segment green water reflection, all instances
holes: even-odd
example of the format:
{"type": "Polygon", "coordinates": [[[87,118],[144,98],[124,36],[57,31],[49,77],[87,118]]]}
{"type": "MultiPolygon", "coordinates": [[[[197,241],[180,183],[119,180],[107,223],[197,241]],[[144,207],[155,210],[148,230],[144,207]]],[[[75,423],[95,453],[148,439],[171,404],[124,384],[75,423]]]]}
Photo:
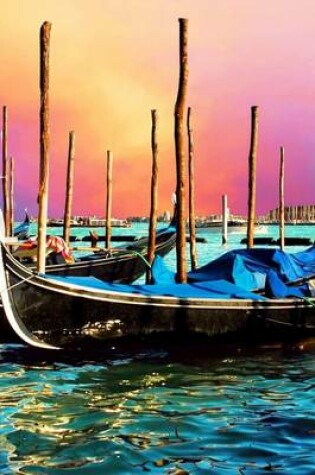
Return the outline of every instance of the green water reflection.
{"type": "Polygon", "coordinates": [[[174,474],[255,474],[273,472],[278,473],[315,474],[315,410],[315,354],[314,350],[287,352],[276,350],[253,353],[236,352],[227,356],[209,356],[187,353],[184,357],[164,351],[124,357],[120,355],[103,361],[87,361],[80,364],[65,361],[28,363],[16,357],[24,347],[9,348],[3,344],[0,371],[0,402],[1,406],[0,437],[1,454],[0,473],[39,474],[137,474],[141,473],[174,474]]]}

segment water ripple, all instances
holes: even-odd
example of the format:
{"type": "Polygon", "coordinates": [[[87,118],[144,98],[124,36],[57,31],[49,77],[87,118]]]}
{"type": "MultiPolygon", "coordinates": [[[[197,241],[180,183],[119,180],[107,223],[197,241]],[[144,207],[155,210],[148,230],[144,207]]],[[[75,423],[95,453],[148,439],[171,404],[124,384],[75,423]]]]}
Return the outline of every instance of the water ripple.
{"type": "Polygon", "coordinates": [[[292,473],[305,475],[315,473],[315,410],[315,389],[314,356],[312,352],[288,355],[278,352],[244,355],[240,354],[224,357],[192,358],[191,364],[167,353],[150,356],[141,354],[79,364],[65,361],[31,363],[5,360],[3,353],[0,367],[0,402],[1,406],[0,437],[1,451],[0,472],[4,474],[116,474],[228,474],[292,473]]]}

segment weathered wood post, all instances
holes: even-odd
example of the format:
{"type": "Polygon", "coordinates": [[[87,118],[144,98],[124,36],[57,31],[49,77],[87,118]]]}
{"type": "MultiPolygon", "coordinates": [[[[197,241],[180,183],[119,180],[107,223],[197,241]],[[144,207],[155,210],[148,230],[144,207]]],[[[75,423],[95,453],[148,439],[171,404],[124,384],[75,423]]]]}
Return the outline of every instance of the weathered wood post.
{"type": "Polygon", "coordinates": [[[228,216],[227,199],[227,195],[225,194],[226,195],[222,195],[222,243],[224,246],[227,242],[228,238],[228,216]]]}
{"type": "Polygon", "coordinates": [[[279,211],[280,215],[279,218],[279,222],[280,230],[279,228],[280,240],[280,248],[283,252],[284,248],[285,236],[285,229],[284,231],[285,226],[284,221],[285,223],[284,216],[284,149],[281,145],[280,150],[280,160],[279,183],[279,211]]]}
{"type": "Polygon", "coordinates": [[[177,182],[176,191],[177,201],[178,223],[176,246],[177,262],[177,282],[182,283],[187,282],[186,244],[186,230],[185,207],[185,158],[184,135],[184,122],[185,104],[187,92],[188,74],[188,54],[187,50],[188,40],[188,19],[179,18],[179,23],[180,27],[179,42],[180,71],[177,98],[175,106],[175,138],[176,160],[176,170],[177,182]]]}
{"type": "Polygon", "coordinates": [[[247,248],[253,247],[254,243],[255,210],[256,194],[256,169],[257,155],[258,133],[258,106],[251,106],[251,136],[249,158],[249,165],[248,188],[248,211],[247,234],[247,248]]]}
{"type": "Polygon", "coordinates": [[[9,221],[10,225],[10,236],[14,236],[14,217],[15,213],[14,204],[14,159],[12,156],[10,159],[10,175],[9,173],[10,179],[10,207],[9,205],[10,213],[10,217],[9,221]]]}
{"type": "Polygon", "coordinates": [[[5,230],[6,236],[10,231],[9,221],[10,217],[9,202],[8,179],[8,171],[7,167],[8,161],[7,153],[8,135],[8,115],[7,106],[3,106],[3,112],[2,135],[2,166],[3,200],[3,214],[4,218],[5,230]]]}
{"type": "MultiPolygon", "coordinates": [[[[151,138],[152,160],[151,188],[150,218],[149,227],[148,259],[148,263],[152,264],[155,255],[156,237],[157,212],[158,190],[158,144],[157,139],[158,117],[156,110],[152,110],[151,113],[152,123],[151,138]]],[[[151,269],[147,267],[146,276],[146,282],[147,284],[151,282],[151,269]]]]}
{"type": "Polygon", "coordinates": [[[113,160],[113,156],[112,152],[108,150],[107,153],[107,188],[106,211],[106,237],[105,246],[108,250],[109,249],[111,245],[111,226],[112,204],[112,176],[113,160]]]}
{"type": "Polygon", "coordinates": [[[72,208],[73,194],[74,167],[75,149],[75,132],[70,130],[69,137],[68,159],[67,170],[66,192],[65,203],[64,215],[63,232],[63,239],[69,247],[70,241],[70,225],[72,208]]]}
{"type": "Polygon", "coordinates": [[[195,185],[194,162],[194,152],[193,131],[191,121],[191,107],[188,107],[187,119],[188,141],[188,149],[189,159],[188,163],[189,167],[189,224],[190,246],[190,252],[191,268],[192,270],[196,269],[197,265],[196,238],[195,213],[195,185]]]}
{"type": "Polygon", "coordinates": [[[40,165],[38,202],[39,206],[38,217],[38,240],[37,263],[37,270],[40,274],[45,272],[46,241],[47,219],[48,195],[49,161],[50,136],[49,123],[49,65],[50,39],[51,23],[45,22],[41,25],[40,34],[40,165]]]}

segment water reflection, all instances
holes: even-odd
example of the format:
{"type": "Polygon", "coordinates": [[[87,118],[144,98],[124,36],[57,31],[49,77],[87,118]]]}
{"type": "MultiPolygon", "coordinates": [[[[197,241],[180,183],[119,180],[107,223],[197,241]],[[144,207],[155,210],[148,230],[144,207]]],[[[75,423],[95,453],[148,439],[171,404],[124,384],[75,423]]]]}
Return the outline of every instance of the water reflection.
{"type": "Polygon", "coordinates": [[[294,352],[275,350],[245,353],[239,350],[227,355],[200,354],[194,349],[182,358],[182,352],[165,351],[118,355],[105,359],[87,360],[79,364],[65,358],[58,361],[30,358],[24,359],[25,347],[11,347],[3,345],[0,369],[0,398],[1,410],[0,433],[1,452],[0,473],[39,474],[79,473],[90,474],[136,474],[149,472],[155,474],[178,474],[231,473],[256,474],[270,472],[304,474],[315,473],[314,439],[315,429],[315,388],[314,351],[294,352]]]}

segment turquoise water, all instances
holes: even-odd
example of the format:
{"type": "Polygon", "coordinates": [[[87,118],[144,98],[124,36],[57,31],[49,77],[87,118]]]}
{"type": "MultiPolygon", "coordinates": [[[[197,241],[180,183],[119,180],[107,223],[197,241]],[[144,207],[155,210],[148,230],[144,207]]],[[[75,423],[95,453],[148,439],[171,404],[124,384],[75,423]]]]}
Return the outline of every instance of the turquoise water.
{"type": "MultiPolygon", "coordinates": [[[[167,346],[161,342],[153,347],[136,344],[131,347],[113,347],[93,353],[41,353],[23,345],[7,343],[0,345],[0,474],[7,474],[167,474],[171,475],[200,474],[221,474],[254,475],[270,473],[307,475],[315,472],[315,342],[311,340],[285,346],[278,344],[256,348],[241,345],[209,347],[205,345],[167,346]]],[[[199,264],[203,263],[231,247],[238,245],[242,235],[230,235],[229,247],[220,247],[220,235],[211,234],[206,230],[201,233],[208,239],[206,244],[198,244],[199,264]]],[[[315,238],[315,228],[290,227],[287,234],[315,238]]],[[[169,266],[174,266],[174,251],[167,259],[169,266]]],[[[278,232],[275,228],[268,230],[268,235],[278,232]]],[[[133,234],[134,228],[124,231],[133,234]]],[[[144,228],[136,226],[140,233],[144,228]]]]}
{"type": "Polygon", "coordinates": [[[254,474],[273,473],[315,474],[315,391],[315,346],[304,349],[256,349],[251,352],[247,349],[218,349],[214,352],[207,348],[146,350],[136,352],[98,356],[91,359],[81,354],[78,361],[66,355],[58,360],[41,356],[16,345],[4,345],[1,352],[0,381],[1,420],[0,425],[0,473],[5,474],[166,474],[254,474]]]}

